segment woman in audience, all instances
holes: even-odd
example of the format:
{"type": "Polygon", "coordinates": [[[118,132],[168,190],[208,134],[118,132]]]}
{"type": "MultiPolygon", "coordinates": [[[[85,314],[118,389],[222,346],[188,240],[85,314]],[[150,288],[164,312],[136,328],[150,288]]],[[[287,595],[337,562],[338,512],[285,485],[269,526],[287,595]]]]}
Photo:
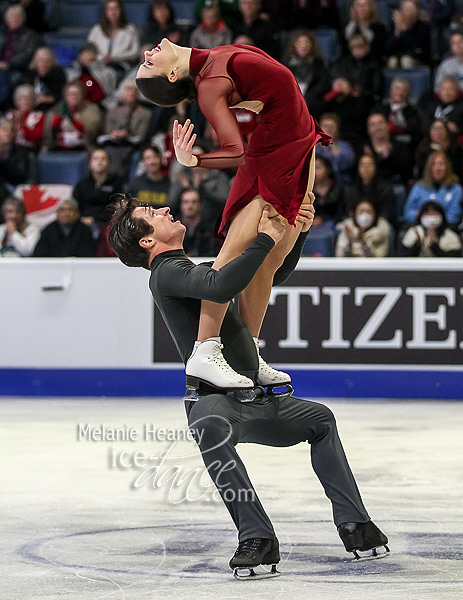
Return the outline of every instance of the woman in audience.
{"type": "Polygon", "coordinates": [[[388,222],[382,217],[378,217],[374,205],[366,200],[360,199],[355,208],[353,217],[347,219],[338,225],[340,232],[336,244],[335,255],[339,257],[383,257],[388,256],[390,240],[390,227],[388,222]]]}
{"type": "Polygon", "coordinates": [[[191,34],[190,41],[190,46],[197,48],[210,49],[222,45],[230,44],[232,39],[232,33],[221,17],[220,10],[217,4],[212,4],[204,7],[202,11],[202,17],[201,21],[191,34]]]}
{"type": "Polygon", "coordinates": [[[88,36],[88,41],[93,43],[97,46],[99,54],[99,59],[109,66],[113,68],[120,77],[132,66],[138,58],[139,52],[139,45],[137,28],[132,24],[128,22],[125,14],[123,5],[121,0],[105,0],[103,5],[101,18],[99,23],[92,28],[88,36]]]}
{"type": "Polygon", "coordinates": [[[28,223],[26,217],[26,208],[23,202],[15,198],[11,197],[3,203],[2,212],[5,223],[0,226],[0,257],[24,257],[31,256],[36,245],[40,237],[40,230],[36,225],[28,223]]]}
{"type": "Polygon", "coordinates": [[[182,39],[182,32],[175,22],[175,15],[174,10],[169,0],[151,0],[148,15],[147,22],[140,35],[140,45],[148,44],[152,48],[159,44],[164,37],[168,38],[172,43],[181,44],[186,41],[182,39]]]}
{"type": "Polygon", "coordinates": [[[424,203],[418,213],[417,217],[416,224],[409,228],[402,240],[402,246],[401,253],[405,256],[436,257],[456,257],[461,256],[462,248],[460,236],[448,226],[446,216],[442,206],[438,203],[433,201],[429,201],[424,203]]]}
{"type": "Polygon", "coordinates": [[[44,113],[33,109],[36,102],[36,98],[33,86],[29,84],[23,84],[15,88],[13,95],[15,108],[9,112],[7,116],[11,119],[14,125],[16,134],[15,141],[17,145],[25,147],[29,150],[38,151],[41,146],[43,138],[45,119],[44,113]]]}
{"type": "Polygon", "coordinates": [[[456,135],[451,132],[446,121],[437,118],[430,126],[427,133],[417,147],[415,165],[418,178],[422,177],[427,159],[435,151],[441,151],[445,153],[451,162],[453,170],[461,181],[463,170],[463,152],[462,148],[457,142],[456,135]]]}
{"type": "Polygon", "coordinates": [[[313,33],[307,30],[300,30],[293,34],[287,46],[285,58],[283,62],[291,71],[294,75],[304,96],[311,113],[318,119],[323,105],[323,96],[331,89],[331,77],[330,72],[323,60],[321,51],[313,33]]]}
{"type": "Polygon", "coordinates": [[[456,226],[460,223],[462,216],[462,203],[463,191],[457,176],[453,171],[451,162],[445,152],[439,151],[434,151],[427,159],[424,170],[423,178],[413,186],[408,197],[404,210],[404,220],[408,223],[415,223],[421,208],[425,203],[431,200],[436,202],[442,206],[449,224],[456,226]]]}
{"type": "Polygon", "coordinates": [[[66,82],[66,76],[64,70],[58,65],[56,56],[50,48],[44,47],[40,47],[35,53],[31,63],[31,67],[24,80],[34,86],[36,96],[35,103],[35,109],[42,112],[46,112],[62,98],[62,90],[66,82]]]}
{"type": "Polygon", "coordinates": [[[350,9],[350,18],[344,30],[345,45],[346,45],[354,34],[361,33],[369,43],[371,48],[371,53],[378,58],[383,60],[383,54],[386,37],[386,29],[384,24],[380,21],[378,13],[378,8],[375,0],[354,0],[350,9]]]}

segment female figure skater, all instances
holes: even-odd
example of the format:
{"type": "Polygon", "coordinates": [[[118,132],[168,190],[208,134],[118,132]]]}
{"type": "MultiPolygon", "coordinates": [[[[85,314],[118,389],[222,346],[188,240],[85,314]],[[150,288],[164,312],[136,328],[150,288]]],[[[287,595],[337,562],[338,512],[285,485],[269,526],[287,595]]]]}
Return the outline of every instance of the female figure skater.
{"type": "MultiPolygon", "coordinates": [[[[254,238],[264,207],[269,205],[269,216],[285,220],[286,234],[265,260],[248,286],[239,296],[239,312],[254,338],[258,350],[258,337],[269,299],[274,275],[294,245],[302,227],[297,215],[300,205],[308,200],[314,177],[314,146],[319,141],[328,146],[329,138],[310,115],[296,80],[289,70],[258,48],[241,45],[222,46],[209,50],[181,47],[164,38],[157,47],[147,52],[137,75],[137,85],[144,96],[160,106],[173,106],[185,99],[197,100],[202,113],[216,131],[221,148],[198,156],[191,153],[195,138],[192,124],[188,120],[183,127],[174,122],[173,134],[177,161],[190,167],[223,168],[239,166],[218,229],[219,234],[229,225],[225,242],[213,266],[216,270],[244,252],[254,238]],[[246,150],[234,115],[230,108],[242,107],[260,114],[260,120],[252,135],[246,150]]],[[[197,342],[186,367],[187,383],[194,385],[201,380],[223,388],[253,388],[252,380],[234,372],[222,357],[220,349],[220,327],[228,306],[203,301],[197,342]]],[[[258,383],[265,386],[290,384],[290,375],[271,369],[260,356],[258,383]]]]}

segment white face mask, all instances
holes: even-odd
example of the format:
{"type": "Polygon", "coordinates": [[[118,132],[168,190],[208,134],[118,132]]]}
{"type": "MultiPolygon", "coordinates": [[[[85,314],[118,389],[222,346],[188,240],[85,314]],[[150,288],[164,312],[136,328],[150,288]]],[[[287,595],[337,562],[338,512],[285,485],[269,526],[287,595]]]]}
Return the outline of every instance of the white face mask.
{"type": "Polygon", "coordinates": [[[442,216],[440,215],[423,215],[421,218],[421,225],[426,229],[435,229],[439,227],[442,223],[442,216]]]}
{"type": "Polygon", "coordinates": [[[355,219],[357,223],[362,229],[366,229],[372,225],[374,220],[374,217],[368,213],[361,213],[355,217],[357,218],[355,219]]]}

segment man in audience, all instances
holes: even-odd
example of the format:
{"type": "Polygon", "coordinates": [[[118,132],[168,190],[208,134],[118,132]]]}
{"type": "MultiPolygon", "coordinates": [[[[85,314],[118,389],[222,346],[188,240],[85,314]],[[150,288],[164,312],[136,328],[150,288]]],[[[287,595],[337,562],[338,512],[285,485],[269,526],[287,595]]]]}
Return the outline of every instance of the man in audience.
{"type": "Polygon", "coordinates": [[[447,76],[454,77],[459,83],[460,92],[463,92],[463,32],[454,32],[450,38],[450,50],[451,56],[443,60],[439,65],[435,74],[434,87],[434,91],[437,93],[443,80],[447,76]]]}
{"type": "Polygon", "coordinates": [[[38,257],[88,257],[95,256],[95,243],[93,239],[91,228],[80,221],[79,206],[75,199],[71,198],[60,201],[57,210],[57,219],[45,227],[37,244],[34,251],[33,256],[38,257]]]}
{"type": "Polygon", "coordinates": [[[186,229],[183,245],[185,253],[189,256],[215,256],[218,251],[217,245],[214,240],[214,236],[213,227],[202,219],[202,215],[203,203],[198,190],[194,188],[187,188],[182,192],[180,200],[180,214],[179,219],[186,229]]]}
{"type": "Polygon", "coordinates": [[[169,204],[169,191],[170,183],[169,178],[164,176],[161,171],[162,165],[161,151],[156,147],[146,147],[142,153],[142,160],[145,172],[131,181],[128,186],[128,192],[131,196],[136,197],[144,204],[150,205],[154,208],[161,208],[169,204]]]}
{"type": "Polygon", "coordinates": [[[0,119],[0,180],[8,187],[12,190],[16,185],[27,182],[29,165],[28,156],[28,151],[23,147],[17,145],[14,140],[16,134],[14,126],[11,120],[4,117],[0,119]]]}

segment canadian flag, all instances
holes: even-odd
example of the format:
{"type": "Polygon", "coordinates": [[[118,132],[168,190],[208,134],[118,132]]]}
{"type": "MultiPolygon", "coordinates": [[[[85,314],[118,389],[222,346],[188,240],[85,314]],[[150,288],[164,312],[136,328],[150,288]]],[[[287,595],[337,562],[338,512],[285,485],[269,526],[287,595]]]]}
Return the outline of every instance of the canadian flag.
{"type": "Polygon", "coordinates": [[[68,199],[72,197],[72,186],[63,184],[46,184],[42,185],[20,185],[15,188],[14,196],[20,199],[25,203],[28,221],[37,225],[42,229],[47,225],[56,219],[56,212],[58,203],[64,199],[68,199]]]}

